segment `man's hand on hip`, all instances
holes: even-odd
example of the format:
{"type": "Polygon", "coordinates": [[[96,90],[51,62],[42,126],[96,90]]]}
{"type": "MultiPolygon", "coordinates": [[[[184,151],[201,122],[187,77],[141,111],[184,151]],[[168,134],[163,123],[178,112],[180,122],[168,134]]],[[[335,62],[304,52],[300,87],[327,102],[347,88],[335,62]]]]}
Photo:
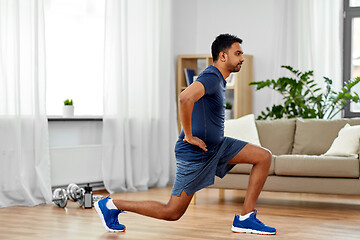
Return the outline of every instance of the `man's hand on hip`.
{"type": "Polygon", "coordinates": [[[199,147],[205,151],[206,153],[207,149],[206,144],[205,145],[204,141],[197,137],[193,136],[189,138],[188,138],[185,136],[183,140],[184,141],[185,141],[193,145],[195,145],[199,147]]]}

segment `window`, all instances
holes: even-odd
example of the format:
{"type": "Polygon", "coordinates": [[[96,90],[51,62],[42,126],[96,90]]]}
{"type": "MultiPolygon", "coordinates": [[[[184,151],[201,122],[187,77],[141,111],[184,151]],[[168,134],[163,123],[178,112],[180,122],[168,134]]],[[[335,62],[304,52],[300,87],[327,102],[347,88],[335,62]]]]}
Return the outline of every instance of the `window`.
{"type": "Polygon", "coordinates": [[[350,7],[360,7],[360,0],[350,0],[350,7]]]}
{"type": "Polygon", "coordinates": [[[73,99],[75,110],[75,115],[103,115],[103,61],[105,12],[105,0],[45,0],[45,29],[47,76],[47,115],[62,115],[62,108],[64,100],[68,99],[73,99]]]}
{"type": "MultiPolygon", "coordinates": [[[[343,80],[346,81],[354,78],[360,76],[360,0],[344,0],[344,17],[345,15],[344,24],[344,38],[343,44],[344,51],[343,62],[343,80]]],[[[345,109],[345,117],[360,117],[360,103],[353,103],[345,109]]],[[[360,93],[360,86],[356,86],[356,88],[352,90],[360,93]]]]}

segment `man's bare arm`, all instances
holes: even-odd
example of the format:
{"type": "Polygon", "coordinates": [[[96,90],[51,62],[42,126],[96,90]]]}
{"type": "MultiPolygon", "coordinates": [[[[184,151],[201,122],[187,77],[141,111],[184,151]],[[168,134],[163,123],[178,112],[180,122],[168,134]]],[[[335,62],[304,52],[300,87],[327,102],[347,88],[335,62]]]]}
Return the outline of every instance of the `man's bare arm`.
{"type": "Polygon", "coordinates": [[[203,85],[199,82],[195,81],[179,95],[179,105],[180,119],[185,135],[184,140],[191,144],[196,145],[203,149],[204,151],[208,151],[207,150],[205,143],[200,139],[192,135],[191,121],[194,104],[197,101],[205,94],[205,90],[203,85]]]}

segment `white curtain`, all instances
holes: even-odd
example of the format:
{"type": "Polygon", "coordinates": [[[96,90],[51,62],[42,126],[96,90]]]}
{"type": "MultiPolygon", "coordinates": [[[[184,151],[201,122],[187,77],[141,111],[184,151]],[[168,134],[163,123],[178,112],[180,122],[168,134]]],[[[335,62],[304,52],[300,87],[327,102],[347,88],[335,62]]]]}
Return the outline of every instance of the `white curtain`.
{"type": "MultiPolygon", "coordinates": [[[[342,13],[342,0],[283,0],[279,7],[279,11],[278,22],[280,23],[279,32],[275,33],[277,37],[274,60],[273,64],[274,68],[274,74],[273,78],[284,76],[287,70],[280,70],[280,65],[289,65],[296,69],[303,71],[314,70],[314,79],[320,86],[324,86],[323,75],[333,80],[333,85],[337,91],[342,85],[342,26],[343,22],[342,13]]],[[[274,94],[274,103],[282,98],[281,96],[274,94]]]]}
{"type": "Polygon", "coordinates": [[[166,186],[173,179],[175,162],[174,155],[174,146],[177,138],[174,70],[171,57],[171,2],[167,0],[106,0],[106,7],[104,77],[103,158],[103,178],[106,189],[111,193],[115,192],[145,190],[149,187],[159,187],[166,186]]]}
{"type": "Polygon", "coordinates": [[[43,0],[0,0],[0,207],[19,205],[31,206],[51,201],[50,167],[48,141],[48,128],[45,110],[45,66],[43,4],[43,0]]]}

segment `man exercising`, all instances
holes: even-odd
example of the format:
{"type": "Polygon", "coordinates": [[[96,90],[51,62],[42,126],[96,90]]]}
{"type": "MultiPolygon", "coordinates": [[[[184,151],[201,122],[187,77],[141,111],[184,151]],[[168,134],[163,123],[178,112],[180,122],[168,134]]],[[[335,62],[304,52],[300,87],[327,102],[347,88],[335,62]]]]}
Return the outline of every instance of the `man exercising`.
{"type": "Polygon", "coordinates": [[[221,34],[213,42],[211,48],[213,60],[213,65],[208,66],[198,77],[195,81],[180,94],[179,99],[180,120],[183,128],[175,147],[175,152],[177,164],[176,176],[170,199],[167,204],[153,201],[136,201],[114,200],[107,197],[95,203],[95,208],[101,218],[105,228],[109,231],[125,231],[126,227],[118,222],[119,212],[128,211],[163,220],[174,221],[180,219],[185,212],[195,192],[213,184],[215,176],[222,178],[237,164],[247,163],[253,165],[249,179],[248,188],[242,210],[241,215],[235,215],[231,231],[238,232],[245,232],[261,234],[276,234],[276,229],[265,225],[256,218],[255,204],[266,180],[271,163],[272,155],[270,151],[243,141],[224,136],[224,123],[226,79],[232,72],[239,72],[244,61],[241,45],[242,40],[234,35],[226,34],[221,34]]]}

